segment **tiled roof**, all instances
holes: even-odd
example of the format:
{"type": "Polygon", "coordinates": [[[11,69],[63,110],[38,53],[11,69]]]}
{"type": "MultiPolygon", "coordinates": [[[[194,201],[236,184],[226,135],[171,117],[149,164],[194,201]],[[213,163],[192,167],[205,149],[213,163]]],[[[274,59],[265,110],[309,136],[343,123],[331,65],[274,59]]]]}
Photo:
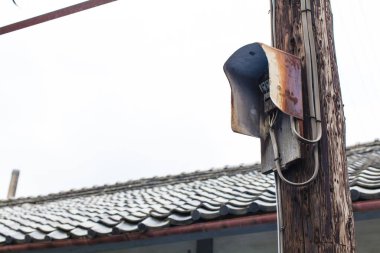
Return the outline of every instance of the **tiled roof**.
{"type": "MultiPolygon", "coordinates": [[[[259,165],[255,164],[187,173],[171,176],[150,178],[103,186],[64,192],[42,196],[0,201],[0,244],[9,244],[86,237],[91,237],[161,228],[171,226],[176,226],[242,215],[259,213],[274,212],[276,203],[273,175],[264,175],[258,172],[259,165]]],[[[351,190],[353,200],[363,200],[380,198],[380,141],[358,145],[347,149],[351,190]]]]}

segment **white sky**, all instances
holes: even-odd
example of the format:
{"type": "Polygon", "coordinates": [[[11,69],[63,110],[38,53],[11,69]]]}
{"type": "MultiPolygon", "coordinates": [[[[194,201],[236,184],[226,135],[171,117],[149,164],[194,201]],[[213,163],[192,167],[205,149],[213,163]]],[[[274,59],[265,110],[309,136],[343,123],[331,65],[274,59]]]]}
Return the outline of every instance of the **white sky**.
{"type": "MultiPolygon", "coordinates": [[[[0,120],[0,197],[5,198],[12,168],[21,169],[17,196],[34,195],[159,175],[175,174],[186,171],[260,162],[260,145],[257,139],[235,134],[230,129],[230,88],[222,69],[225,60],[239,47],[257,41],[270,44],[269,1],[231,0],[119,0],[119,1],[5,35],[0,36],[0,120]]],[[[349,145],[378,139],[380,96],[379,84],[375,78],[379,71],[378,24],[375,13],[380,4],[376,0],[358,1],[336,0],[333,4],[336,48],[347,123],[347,140],[349,145]]],[[[0,26],[40,14],[78,2],[65,0],[57,4],[47,0],[30,1],[19,0],[19,8],[14,6],[11,0],[0,0],[0,26]]]]}

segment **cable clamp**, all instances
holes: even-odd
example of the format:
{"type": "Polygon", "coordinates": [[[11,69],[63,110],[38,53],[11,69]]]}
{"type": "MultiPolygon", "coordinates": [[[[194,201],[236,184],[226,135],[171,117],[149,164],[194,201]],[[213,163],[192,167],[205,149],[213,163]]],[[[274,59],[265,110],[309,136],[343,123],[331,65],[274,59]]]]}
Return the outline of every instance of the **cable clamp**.
{"type": "Polygon", "coordinates": [[[300,10],[301,8],[301,13],[304,12],[310,11],[311,12],[310,0],[301,0],[301,6],[300,10]]]}

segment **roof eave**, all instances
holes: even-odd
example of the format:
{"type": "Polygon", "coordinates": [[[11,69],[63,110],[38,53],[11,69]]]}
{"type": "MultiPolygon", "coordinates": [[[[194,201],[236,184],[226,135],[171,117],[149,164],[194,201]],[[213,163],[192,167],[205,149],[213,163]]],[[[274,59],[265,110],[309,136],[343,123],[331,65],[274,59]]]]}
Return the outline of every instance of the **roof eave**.
{"type": "MultiPolygon", "coordinates": [[[[80,238],[72,239],[30,243],[0,246],[0,252],[22,251],[54,248],[71,247],[89,245],[94,245],[104,243],[115,243],[120,242],[141,240],[183,234],[214,231],[231,228],[240,228],[253,226],[263,224],[275,223],[277,218],[276,213],[268,213],[266,214],[252,215],[241,217],[205,222],[197,223],[185,226],[178,226],[146,231],[147,232],[134,232],[107,236],[94,238],[80,238]]],[[[353,208],[354,212],[359,213],[374,211],[380,211],[380,199],[376,199],[374,200],[358,201],[353,203],[353,208]]]]}

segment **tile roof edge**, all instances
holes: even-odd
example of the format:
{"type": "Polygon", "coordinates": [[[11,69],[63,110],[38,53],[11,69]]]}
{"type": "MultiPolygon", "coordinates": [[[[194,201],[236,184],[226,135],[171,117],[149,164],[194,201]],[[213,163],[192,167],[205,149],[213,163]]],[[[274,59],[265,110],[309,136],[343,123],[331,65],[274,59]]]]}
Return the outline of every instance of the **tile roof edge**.
{"type": "MultiPolygon", "coordinates": [[[[85,237],[60,240],[27,243],[8,245],[4,245],[0,247],[0,252],[18,252],[28,250],[37,250],[50,248],[51,249],[55,248],[74,247],[87,246],[105,243],[113,243],[125,241],[130,241],[143,240],[148,238],[168,236],[188,233],[207,232],[211,232],[223,229],[234,228],[240,228],[264,224],[276,223],[277,217],[276,212],[269,212],[271,213],[245,215],[240,217],[202,222],[181,226],[174,226],[152,230],[149,230],[143,233],[139,232],[130,232],[119,234],[113,234],[106,236],[91,238],[85,238],[85,237]]],[[[359,201],[352,203],[353,211],[357,213],[363,213],[376,211],[380,211],[380,199],[371,200],[359,201]]]]}
{"type": "Polygon", "coordinates": [[[45,195],[26,197],[4,200],[0,200],[0,207],[10,206],[24,204],[28,203],[33,204],[49,201],[92,195],[110,193],[121,190],[145,189],[157,186],[163,186],[183,183],[192,182],[196,180],[204,180],[216,178],[225,175],[235,174],[238,172],[244,173],[261,169],[260,168],[260,164],[257,163],[253,164],[241,164],[237,166],[227,166],[220,168],[212,168],[208,170],[199,170],[191,172],[186,172],[174,175],[158,176],[147,178],[143,178],[135,180],[130,180],[125,182],[92,187],[65,191],[45,195]]]}
{"type": "MultiPolygon", "coordinates": [[[[29,203],[29,204],[33,204],[77,197],[93,195],[110,193],[121,190],[125,190],[144,189],[157,186],[173,185],[174,180],[175,184],[191,182],[195,180],[204,180],[216,178],[224,175],[235,174],[238,172],[245,173],[251,171],[256,171],[260,170],[260,164],[256,163],[248,165],[242,164],[235,166],[227,166],[220,168],[213,168],[206,170],[189,172],[173,175],[150,177],[152,178],[143,178],[135,180],[130,180],[125,182],[108,185],[98,186],[73,190],[64,191],[45,195],[25,197],[6,200],[0,200],[0,207],[12,206],[29,203]]],[[[357,144],[346,148],[346,155],[348,156],[357,153],[364,153],[372,151],[375,149],[380,149],[380,139],[376,139],[371,142],[357,144]]]]}
{"type": "Polygon", "coordinates": [[[376,149],[380,150],[380,140],[378,139],[373,140],[375,141],[370,142],[360,143],[350,146],[346,148],[346,156],[351,155],[355,153],[366,153],[376,149]]]}
{"type": "Polygon", "coordinates": [[[48,242],[35,242],[24,244],[5,245],[0,247],[0,252],[8,252],[15,251],[17,252],[27,250],[36,250],[50,248],[57,248],[94,245],[102,243],[112,243],[126,241],[130,241],[143,240],[149,238],[154,238],[182,234],[211,232],[223,229],[234,228],[241,228],[264,224],[272,223],[276,222],[277,216],[275,212],[261,214],[249,215],[227,219],[208,221],[179,226],[172,226],[153,230],[149,230],[145,232],[130,232],[119,234],[112,234],[108,236],[104,236],[92,238],[80,238],[60,240],[56,240],[48,242]]]}

